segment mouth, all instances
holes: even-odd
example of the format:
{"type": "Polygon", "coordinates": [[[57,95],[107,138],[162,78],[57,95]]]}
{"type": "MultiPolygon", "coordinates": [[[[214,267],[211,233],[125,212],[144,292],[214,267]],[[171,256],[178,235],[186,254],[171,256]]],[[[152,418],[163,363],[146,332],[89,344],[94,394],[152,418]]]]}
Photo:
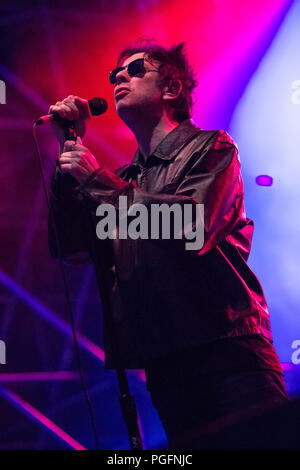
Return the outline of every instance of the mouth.
{"type": "Polygon", "coordinates": [[[123,88],[123,89],[118,90],[115,94],[115,99],[120,97],[128,93],[129,93],[130,90],[128,89],[123,88]]]}

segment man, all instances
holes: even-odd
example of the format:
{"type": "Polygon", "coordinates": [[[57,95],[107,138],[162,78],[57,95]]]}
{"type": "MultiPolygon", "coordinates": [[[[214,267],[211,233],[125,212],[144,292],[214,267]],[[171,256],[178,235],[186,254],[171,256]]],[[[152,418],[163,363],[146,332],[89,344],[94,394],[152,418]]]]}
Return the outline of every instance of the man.
{"type": "MultiPolygon", "coordinates": [[[[198,204],[204,204],[204,239],[201,248],[187,250],[183,237],[170,239],[117,237],[104,240],[97,239],[97,256],[102,264],[106,288],[116,327],[124,368],[145,368],[148,389],[166,432],[171,448],[202,448],[209,433],[232,429],[233,424],[257,411],[287,399],[280,363],[273,347],[268,310],[262,289],[257,279],[246,263],[250,251],[253,223],[245,215],[239,157],[235,143],[225,131],[203,131],[191,122],[191,94],[196,84],[190,67],[183,52],[183,43],[167,49],[150,43],[139,47],[126,49],[120,54],[116,69],[109,75],[114,88],[116,112],[136,136],[138,148],[131,164],[123,166],[114,173],[101,166],[101,155],[96,159],[81,142],[64,141],[62,130],[56,125],[55,130],[62,148],[52,183],[51,212],[56,223],[63,259],[75,264],[83,262],[91,256],[85,216],[87,210],[91,214],[96,232],[96,211],[99,204],[108,203],[118,210],[121,196],[126,196],[129,209],[140,203],[149,209],[155,204],[178,205],[183,209],[187,203],[194,208],[192,224],[194,228],[198,204]]],[[[50,112],[56,112],[62,117],[77,121],[78,136],[83,137],[89,113],[86,101],[71,95],[50,107],[50,112]]],[[[58,257],[53,224],[50,218],[49,241],[52,257],[58,257]]],[[[106,368],[113,368],[109,337],[105,333],[106,368]]],[[[241,444],[236,437],[227,445],[237,447],[241,444]]]]}

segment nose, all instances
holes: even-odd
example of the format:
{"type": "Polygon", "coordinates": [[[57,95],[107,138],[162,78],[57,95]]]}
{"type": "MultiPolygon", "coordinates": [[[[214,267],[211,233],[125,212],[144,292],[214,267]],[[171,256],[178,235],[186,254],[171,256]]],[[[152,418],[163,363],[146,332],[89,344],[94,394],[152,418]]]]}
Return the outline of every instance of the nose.
{"type": "Polygon", "coordinates": [[[131,80],[127,72],[127,67],[126,69],[119,71],[116,76],[116,85],[118,85],[123,82],[131,80]]]}

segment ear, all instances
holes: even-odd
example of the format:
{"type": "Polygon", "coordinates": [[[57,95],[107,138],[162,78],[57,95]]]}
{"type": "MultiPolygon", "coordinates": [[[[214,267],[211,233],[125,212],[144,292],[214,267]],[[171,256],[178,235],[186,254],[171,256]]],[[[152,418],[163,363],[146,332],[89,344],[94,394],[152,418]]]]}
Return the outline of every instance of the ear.
{"type": "Polygon", "coordinates": [[[176,99],[180,94],[182,90],[182,82],[178,79],[174,79],[176,80],[170,80],[169,84],[164,88],[164,90],[163,99],[167,100],[176,99]]]}

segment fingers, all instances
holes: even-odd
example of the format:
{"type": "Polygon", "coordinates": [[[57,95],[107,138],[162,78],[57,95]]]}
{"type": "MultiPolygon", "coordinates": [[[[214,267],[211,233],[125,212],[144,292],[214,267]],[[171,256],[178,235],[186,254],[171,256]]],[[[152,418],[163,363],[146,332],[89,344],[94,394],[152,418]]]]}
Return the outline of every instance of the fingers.
{"type": "Polygon", "coordinates": [[[59,161],[60,169],[62,173],[71,173],[72,169],[73,168],[72,163],[68,163],[59,161]]]}
{"type": "Polygon", "coordinates": [[[48,113],[57,113],[60,117],[69,119],[68,118],[70,115],[70,108],[64,103],[62,101],[58,101],[55,105],[50,106],[48,113]]]}
{"type": "Polygon", "coordinates": [[[83,119],[89,119],[91,116],[90,107],[89,109],[88,101],[83,99],[76,96],[72,98],[74,99],[74,101],[79,111],[79,112],[83,119]]]}
{"type": "Polygon", "coordinates": [[[58,101],[55,105],[50,106],[48,113],[57,113],[61,117],[73,121],[80,119],[85,120],[91,117],[88,101],[74,95],[70,95],[62,101],[58,101]]]}
{"type": "Polygon", "coordinates": [[[68,108],[68,111],[67,118],[74,121],[78,119],[79,119],[79,111],[76,105],[71,101],[67,99],[64,99],[62,103],[64,106],[68,108]]]}
{"type": "Polygon", "coordinates": [[[59,158],[59,162],[61,167],[67,165],[71,168],[72,168],[73,162],[72,164],[72,159],[68,156],[62,156],[59,158]]]}
{"type": "Polygon", "coordinates": [[[84,147],[81,144],[81,140],[78,136],[76,142],[71,140],[64,141],[63,152],[73,151],[77,150],[75,151],[83,150],[84,147]]]}
{"type": "Polygon", "coordinates": [[[83,153],[79,151],[85,150],[85,147],[81,146],[75,142],[68,140],[70,141],[65,141],[63,148],[63,152],[61,154],[59,158],[59,162],[61,166],[63,165],[67,165],[66,169],[73,168],[74,161],[78,163],[82,158],[83,153]]]}
{"type": "Polygon", "coordinates": [[[65,141],[62,152],[58,160],[60,169],[62,173],[68,173],[72,175],[77,181],[81,182],[87,178],[90,174],[99,168],[99,165],[96,159],[91,153],[87,147],[81,145],[81,139],[77,138],[76,142],[69,140],[65,141]]]}
{"type": "Polygon", "coordinates": [[[63,173],[71,173],[71,172],[74,168],[74,158],[75,156],[73,152],[64,152],[60,155],[59,160],[59,164],[60,168],[63,173]]]}
{"type": "Polygon", "coordinates": [[[68,164],[72,165],[73,160],[72,155],[71,157],[69,153],[62,153],[59,159],[59,163],[62,165],[64,164],[68,164]]]}
{"type": "Polygon", "coordinates": [[[72,151],[74,148],[76,144],[77,143],[71,140],[67,140],[64,142],[63,151],[64,152],[72,151]]]}
{"type": "Polygon", "coordinates": [[[76,144],[76,142],[69,140],[68,140],[64,142],[63,148],[63,152],[60,154],[59,161],[62,170],[63,168],[67,171],[71,169],[72,167],[72,163],[74,162],[74,158],[78,155],[78,148],[75,148],[76,144]]]}

